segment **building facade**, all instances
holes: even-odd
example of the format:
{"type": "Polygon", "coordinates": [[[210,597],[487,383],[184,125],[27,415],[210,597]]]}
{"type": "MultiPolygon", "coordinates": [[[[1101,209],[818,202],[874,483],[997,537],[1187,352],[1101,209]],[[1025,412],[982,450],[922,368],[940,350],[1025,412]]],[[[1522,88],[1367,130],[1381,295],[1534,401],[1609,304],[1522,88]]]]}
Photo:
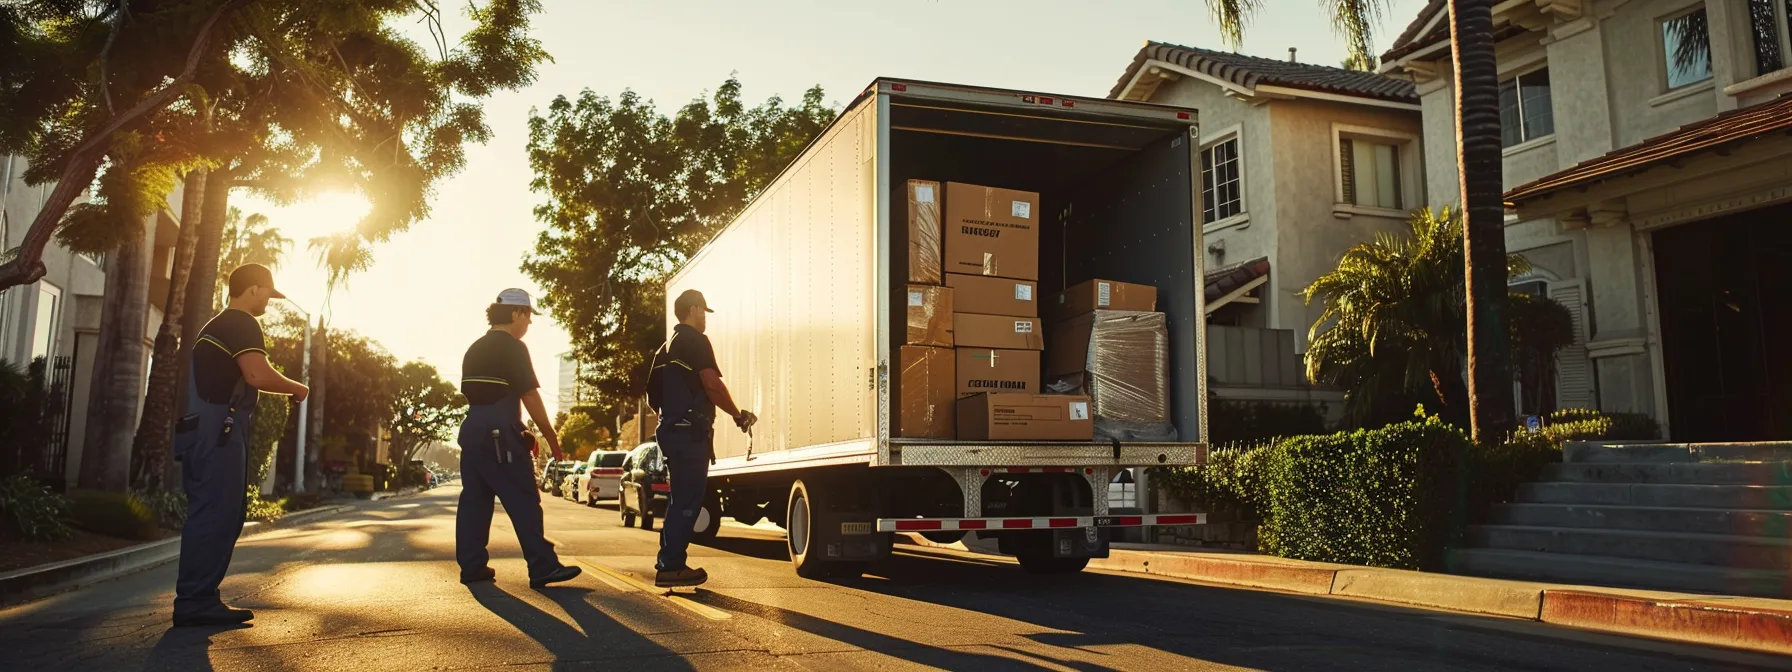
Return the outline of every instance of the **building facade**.
{"type": "MultiPolygon", "coordinates": [[[[1554,298],[1574,310],[1580,341],[1561,356],[1558,405],[1651,414],[1676,441],[1792,439],[1792,356],[1775,345],[1792,335],[1792,313],[1778,291],[1792,286],[1792,226],[1783,225],[1792,207],[1792,127],[1792,55],[1785,4],[1762,0],[1540,0],[1499,4],[1495,11],[1509,251],[1525,255],[1536,270],[1513,284],[1554,298]]],[[[1382,72],[1414,81],[1423,106],[1429,201],[1436,206],[1457,202],[1448,11],[1441,0],[1426,7],[1383,58],[1382,72]]]]}
{"type": "MultiPolygon", "coordinates": [[[[1321,306],[1307,304],[1302,292],[1319,276],[1335,268],[1344,251],[1381,233],[1405,231],[1410,210],[1427,204],[1421,103],[1411,81],[1344,69],[1152,42],[1141,48],[1108,97],[1199,109],[1200,113],[1203,216],[1209,328],[1209,372],[1220,398],[1301,400],[1313,398],[1300,359],[1321,306]]],[[[1334,391],[1326,401],[1342,400],[1334,391]]]]}
{"type": "Polygon", "coordinates": [[[558,355],[558,389],[557,394],[558,412],[568,412],[583,401],[583,397],[579,380],[580,365],[572,352],[566,352],[558,355]]]}

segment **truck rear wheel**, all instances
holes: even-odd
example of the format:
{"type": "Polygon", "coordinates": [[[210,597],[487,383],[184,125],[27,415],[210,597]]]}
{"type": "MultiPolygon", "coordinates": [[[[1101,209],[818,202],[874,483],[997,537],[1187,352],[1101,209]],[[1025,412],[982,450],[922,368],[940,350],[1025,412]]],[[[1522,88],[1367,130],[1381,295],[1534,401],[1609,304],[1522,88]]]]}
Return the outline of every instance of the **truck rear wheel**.
{"type": "Polygon", "coordinates": [[[714,501],[717,496],[713,494],[702,503],[693,526],[693,543],[706,544],[713,542],[718,535],[722,517],[720,507],[714,501]]]}
{"type": "Polygon", "coordinates": [[[1026,572],[1044,574],[1066,574],[1082,572],[1090,561],[1088,557],[1076,558],[1068,558],[1054,557],[1048,553],[1024,553],[1017,556],[1019,563],[1026,572]]]}
{"type": "Polygon", "coordinates": [[[786,515],[787,544],[792,562],[799,576],[812,579],[855,577],[863,573],[866,563],[849,561],[828,561],[822,557],[822,550],[814,524],[816,520],[815,512],[820,506],[825,505],[828,494],[824,488],[813,488],[798,479],[792,486],[786,515]]]}

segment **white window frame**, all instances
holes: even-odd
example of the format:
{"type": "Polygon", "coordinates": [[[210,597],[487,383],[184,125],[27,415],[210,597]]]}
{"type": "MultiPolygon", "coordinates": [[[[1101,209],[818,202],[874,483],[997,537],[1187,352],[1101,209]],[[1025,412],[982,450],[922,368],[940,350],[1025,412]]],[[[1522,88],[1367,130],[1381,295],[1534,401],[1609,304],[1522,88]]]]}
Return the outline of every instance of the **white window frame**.
{"type": "MultiPolygon", "coordinates": [[[[1552,72],[1550,88],[1551,128],[1549,133],[1531,137],[1524,137],[1518,143],[1503,147],[1503,152],[1515,153],[1553,142],[1556,132],[1554,109],[1554,88],[1555,78],[1552,72]]],[[[1496,90],[1506,83],[1550,68],[1547,60],[1538,60],[1537,62],[1500,74],[1496,84],[1496,90]]],[[[1524,131],[1524,111],[1523,86],[1517,87],[1519,98],[1519,120],[1521,136],[1524,131]]]]}
{"type": "Polygon", "coordinates": [[[61,288],[46,281],[40,281],[32,286],[36,289],[31,295],[28,312],[31,323],[31,332],[28,336],[26,359],[27,363],[39,356],[52,360],[56,356],[63,317],[66,311],[65,294],[61,288]],[[46,327],[39,322],[45,293],[53,296],[55,303],[49,317],[47,340],[44,353],[39,355],[35,350],[38,341],[37,333],[46,327]]]}
{"type": "MultiPolygon", "coordinates": [[[[1711,15],[1704,2],[1697,2],[1659,16],[1653,22],[1653,38],[1657,57],[1656,61],[1659,89],[1662,94],[1666,94],[1712,86],[1716,76],[1716,50],[1719,46],[1713,43],[1710,27],[1711,15]],[[1706,39],[1709,46],[1707,58],[1708,74],[1703,78],[1674,86],[1670,85],[1669,59],[1673,56],[1667,52],[1666,38],[1664,31],[1667,23],[1699,11],[1707,11],[1707,32],[1706,39]]],[[[1776,10],[1776,17],[1784,17],[1783,7],[1776,10]]],[[[1781,55],[1783,67],[1787,52],[1782,51],[1781,55]]],[[[1746,16],[1747,10],[1745,3],[1741,11],[1746,16]]],[[[1750,38],[1750,50],[1752,53],[1752,38],[1750,38]]],[[[1781,42],[1786,41],[1782,35],[1781,42]]],[[[1784,3],[1776,2],[1778,6],[1784,3]]]]}
{"type": "MultiPolygon", "coordinates": [[[[1248,225],[1249,221],[1248,177],[1247,173],[1248,165],[1245,158],[1242,137],[1242,124],[1235,124],[1211,134],[1203,135],[1197,158],[1202,157],[1211,149],[1226,142],[1235,142],[1236,146],[1239,180],[1239,210],[1236,214],[1210,222],[1203,222],[1203,233],[1209,233],[1231,227],[1248,225]]],[[[1201,176],[1201,190],[1206,191],[1206,178],[1201,176]]],[[[1200,216],[1205,217],[1204,211],[1209,204],[1203,202],[1203,211],[1200,216]]]]}
{"type": "Polygon", "coordinates": [[[1425,202],[1422,185],[1422,167],[1419,148],[1420,135],[1398,130],[1333,123],[1331,129],[1330,153],[1332,157],[1332,173],[1334,185],[1334,216],[1363,215],[1406,218],[1412,209],[1425,202]],[[1394,145],[1397,150],[1401,203],[1399,208],[1385,208],[1358,205],[1348,202],[1345,190],[1341,141],[1346,139],[1362,139],[1367,141],[1394,145]]]}

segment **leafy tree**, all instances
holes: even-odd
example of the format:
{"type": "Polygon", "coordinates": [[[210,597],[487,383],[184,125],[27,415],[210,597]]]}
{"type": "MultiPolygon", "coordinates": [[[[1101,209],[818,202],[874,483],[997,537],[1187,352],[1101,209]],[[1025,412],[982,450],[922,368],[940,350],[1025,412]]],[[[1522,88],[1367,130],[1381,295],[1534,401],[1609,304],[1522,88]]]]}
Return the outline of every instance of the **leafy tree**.
{"type": "Polygon", "coordinates": [[[561,418],[557,418],[556,428],[562,444],[567,450],[570,459],[581,459],[588,456],[592,451],[611,447],[609,432],[588,414],[586,409],[580,408],[568,413],[563,413],[561,418]]]}
{"type": "Polygon", "coordinates": [[[777,96],[749,109],[740,99],[741,83],[731,76],[709,99],[693,100],[669,118],[630,90],[613,100],[585,90],[575,99],[556,97],[545,113],[531,113],[528,152],[535,177],[530,187],[548,198],[534,213],[547,226],[522,268],[546,290],[543,302],[570,334],[578,360],[586,362],[581,381],[596,393],[593,420],[604,426],[643,388],[647,366],[644,355],[665,340],[663,281],[776,176],[836,116],[819,87],[808,89],[799,105],[788,106],[777,96]]]}
{"type": "Polygon", "coordinates": [[[372,458],[374,440],[387,424],[397,388],[398,366],[395,358],[378,343],[351,331],[329,329],[324,332],[327,339],[327,353],[332,364],[323,374],[313,369],[313,379],[324,378],[336,397],[331,408],[330,425],[319,433],[318,445],[326,445],[334,441],[352,451],[358,451],[365,457],[372,458]]]}
{"type": "Polygon", "coordinates": [[[399,470],[401,488],[410,463],[421,450],[432,444],[450,440],[466,413],[466,402],[455,386],[444,380],[434,367],[421,361],[406,362],[397,370],[387,424],[392,443],[391,449],[399,470]]]}
{"type": "MultiPolygon", "coordinates": [[[[1409,417],[1415,402],[1443,411],[1438,415],[1458,426],[1469,424],[1468,389],[1462,375],[1467,349],[1462,226],[1459,212],[1447,209],[1438,214],[1422,209],[1409,220],[1409,235],[1384,233],[1343,253],[1336,270],[1321,276],[1303,292],[1308,302],[1320,301],[1324,310],[1311,328],[1306,362],[1309,379],[1346,391],[1345,412],[1355,424],[1377,426],[1409,417]]],[[[1514,304],[1522,306],[1524,319],[1512,321],[1515,353],[1527,366],[1520,370],[1522,382],[1535,394],[1552,385],[1556,352],[1572,341],[1572,324],[1565,309],[1547,299],[1514,293],[1514,304]]],[[[1512,277],[1529,271],[1529,264],[1519,255],[1507,256],[1507,274],[1512,277]]],[[[1506,395],[1511,396],[1512,378],[1506,379],[1506,395]]]]}
{"type": "MultiPolygon", "coordinates": [[[[1516,422],[1509,385],[1512,375],[1507,327],[1506,248],[1504,225],[1502,155],[1497,68],[1492,13],[1495,0],[1448,0],[1452,49],[1452,68],[1459,191],[1463,206],[1466,243],[1465,301],[1468,316],[1467,369],[1469,373],[1468,400],[1473,441],[1483,445],[1497,442],[1516,422]]],[[[1320,0],[1320,4],[1331,16],[1334,29],[1347,40],[1350,64],[1373,63],[1373,26],[1388,9],[1389,0],[1320,0]]],[[[1210,0],[1208,6],[1227,45],[1235,49],[1241,46],[1245,27],[1262,5],[1258,0],[1210,0]]]]}

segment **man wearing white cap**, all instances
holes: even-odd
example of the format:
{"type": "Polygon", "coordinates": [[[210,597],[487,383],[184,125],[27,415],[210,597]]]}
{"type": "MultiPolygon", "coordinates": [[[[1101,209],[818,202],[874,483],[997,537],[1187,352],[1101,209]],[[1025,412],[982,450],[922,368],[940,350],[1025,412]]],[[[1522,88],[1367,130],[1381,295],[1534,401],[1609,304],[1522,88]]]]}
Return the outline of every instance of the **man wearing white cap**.
{"type": "Polygon", "coordinates": [[[527,347],[521,341],[538,312],[529,293],[515,288],[504,290],[486,310],[490,331],[471,346],[463,359],[461,390],[469,402],[469,411],[457,437],[462,450],[463,491],[460,497],[456,522],[456,553],[462,584],[494,580],[487,548],[495,497],[503,503],[527,561],[530,584],[536,588],[572,579],[581,573],[578,567],[561,565],[551,544],[544,537],[543,513],[533,479],[531,455],[533,447],[520,417],[525,407],[557,460],[563,458],[558,438],[541,399],[539,385],[527,347]]]}

